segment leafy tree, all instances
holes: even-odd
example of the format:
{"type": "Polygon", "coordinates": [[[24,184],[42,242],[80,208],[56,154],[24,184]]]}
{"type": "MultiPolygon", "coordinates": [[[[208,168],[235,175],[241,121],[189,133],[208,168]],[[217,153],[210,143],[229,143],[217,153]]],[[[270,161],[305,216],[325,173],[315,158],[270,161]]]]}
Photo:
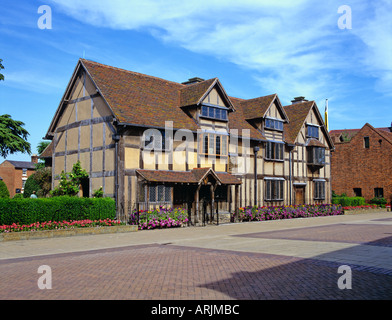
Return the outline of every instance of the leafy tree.
{"type": "MultiPolygon", "coordinates": [[[[20,121],[13,120],[10,115],[6,114],[0,116],[0,157],[6,158],[8,154],[12,154],[16,152],[28,153],[29,155],[31,152],[30,148],[30,144],[26,141],[29,134],[23,127],[24,123],[20,121]]],[[[3,59],[0,59],[0,71],[5,68],[2,63],[3,59]]],[[[4,75],[0,72],[0,81],[3,80],[4,82],[4,75]]]]}
{"type": "Polygon", "coordinates": [[[50,143],[50,141],[41,141],[38,143],[37,150],[38,154],[41,155],[42,153],[47,147],[50,143]]]}
{"type": "MultiPolygon", "coordinates": [[[[46,148],[50,143],[50,141],[40,141],[37,146],[37,151],[39,156],[41,155],[46,148]]],[[[41,159],[39,159],[38,163],[35,164],[35,169],[38,170],[44,168],[45,168],[45,161],[41,159]]]]}
{"type": "MultiPolygon", "coordinates": [[[[2,64],[2,61],[4,60],[0,59],[0,70],[5,68],[4,67],[2,64]]],[[[3,80],[4,82],[4,75],[0,73],[0,81],[3,80]]]]}
{"type": "Polygon", "coordinates": [[[0,180],[0,198],[9,198],[10,196],[8,189],[4,181],[0,180]]]}
{"type": "Polygon", "coordinates": [[[59,185],[55,189],[50,192],[52,196],[60,196],[64,195],[75,196],[79,193],[80,187],[83,180],[88,178],[88,173],[83,169],[81,167],[80,161],[77,161],[73,166],[71,173],[64,173],[64,170],[60,175],[60,181],[59,185]]]}
{"type": "Polygon", "coordinates": [[[30,143],[27,142],[27,137],[29,134],[27,130],[22,127],[25,125],[22,121],[13,120],[10,115],[6,114],[0,116],[0,157],[6,158],[8,154],[12,154],[18,152],[26,153],[31,154],[31,148],[30,143]]]}

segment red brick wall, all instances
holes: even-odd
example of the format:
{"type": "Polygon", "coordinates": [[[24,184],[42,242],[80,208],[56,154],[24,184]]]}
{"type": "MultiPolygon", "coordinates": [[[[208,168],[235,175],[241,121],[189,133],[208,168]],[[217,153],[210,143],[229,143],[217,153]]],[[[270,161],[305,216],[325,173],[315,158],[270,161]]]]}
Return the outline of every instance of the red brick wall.
{"type": "Polygon", "coordinates": [[[345,193],[349,196],[355,196],[353,188],[361,188],[363,196],[367,202],[374,197],[374,188],[383,188],[384,196],[388,202],[392,202],[392,145],[373,129],[366,124],[351,140],[349,143],[335,143],[335,150],[332,154],[331,164],[332,178],[332,190],[338,194],[345,193]],[[364,146],[364,139],[365,135],[369,137],[370,145],[368,150],[364,146]]]}

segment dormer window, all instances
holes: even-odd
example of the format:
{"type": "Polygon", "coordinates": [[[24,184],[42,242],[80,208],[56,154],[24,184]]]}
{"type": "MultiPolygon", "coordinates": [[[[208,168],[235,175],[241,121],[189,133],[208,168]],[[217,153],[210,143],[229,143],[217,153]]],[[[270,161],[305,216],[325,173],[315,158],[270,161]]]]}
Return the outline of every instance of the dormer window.
{"type": "Polygon", "coordinates": [[[318,139],[319,137],[319,127],[316,125],[312,125],[308,124],[307,127],[307,137],[312,138],[318,139]]]}
{"type": "Polygon", "coordinates": [[[309,165],[320,166],[324,166],[325,164],[325,148],[321,147],[317,147],[311,146],[313,147],[308,147],[308,163],[309,165]]]}
{"type": "Polygon", "coordinates": [[[226,108],[215,107],[204,105],[202,105],[201,112],[201,116],[217,120],[222,120],[226,121],[228,119],[227,112],[228,112],[226,108]]]}
{"type": "Polygon", "coordinates": [[[265,128],[268,129],[274,130],[283,131],[283,121],[277,119],[267,118],[265,120],[265,128]]]}

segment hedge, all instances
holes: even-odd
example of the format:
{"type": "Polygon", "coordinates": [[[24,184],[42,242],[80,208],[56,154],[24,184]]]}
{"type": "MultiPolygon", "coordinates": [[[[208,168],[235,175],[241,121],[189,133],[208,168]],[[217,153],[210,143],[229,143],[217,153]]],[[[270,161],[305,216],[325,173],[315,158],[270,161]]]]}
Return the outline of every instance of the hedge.
{"type": "Polygon", "coordinates": [[[8,225],[13,223],[28,224],[36,222],[55,221],[68,221],[89,219],[91,220],[108,219],[114,219],[116,215],[115,202],[112,198],[83,198],[62,196],[60,197],[29,199],[0,199],[0,225],[8,225]]]}
{"type": "Polygon", "coordinates": [[[343,206],[343,207],[354,206],[360,206],[365,205],[365,199],[362,197],[350,197],[341,196],[337,197],[332,197],[332,204],[339,204],[343,206]]]}

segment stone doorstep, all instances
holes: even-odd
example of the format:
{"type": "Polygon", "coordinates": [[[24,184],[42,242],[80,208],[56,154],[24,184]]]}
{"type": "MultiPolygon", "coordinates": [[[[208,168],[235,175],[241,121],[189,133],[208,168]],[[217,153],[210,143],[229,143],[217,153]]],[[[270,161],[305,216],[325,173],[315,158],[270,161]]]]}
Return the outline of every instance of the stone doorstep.
{"type": "Polygon", "coordinates": [[[87,235],[102,234],[115,233],[130,232],[134,232],[138,231],[138,227],[135,225],[122,225],[118,226],[96,227],[77,228],[71,229],[50,230],[20,232],[0,233],[0,242],[5,241],[25,240],[34,239],[50,238],[59,237],[64,237],[78,235],[87,235]]]}

